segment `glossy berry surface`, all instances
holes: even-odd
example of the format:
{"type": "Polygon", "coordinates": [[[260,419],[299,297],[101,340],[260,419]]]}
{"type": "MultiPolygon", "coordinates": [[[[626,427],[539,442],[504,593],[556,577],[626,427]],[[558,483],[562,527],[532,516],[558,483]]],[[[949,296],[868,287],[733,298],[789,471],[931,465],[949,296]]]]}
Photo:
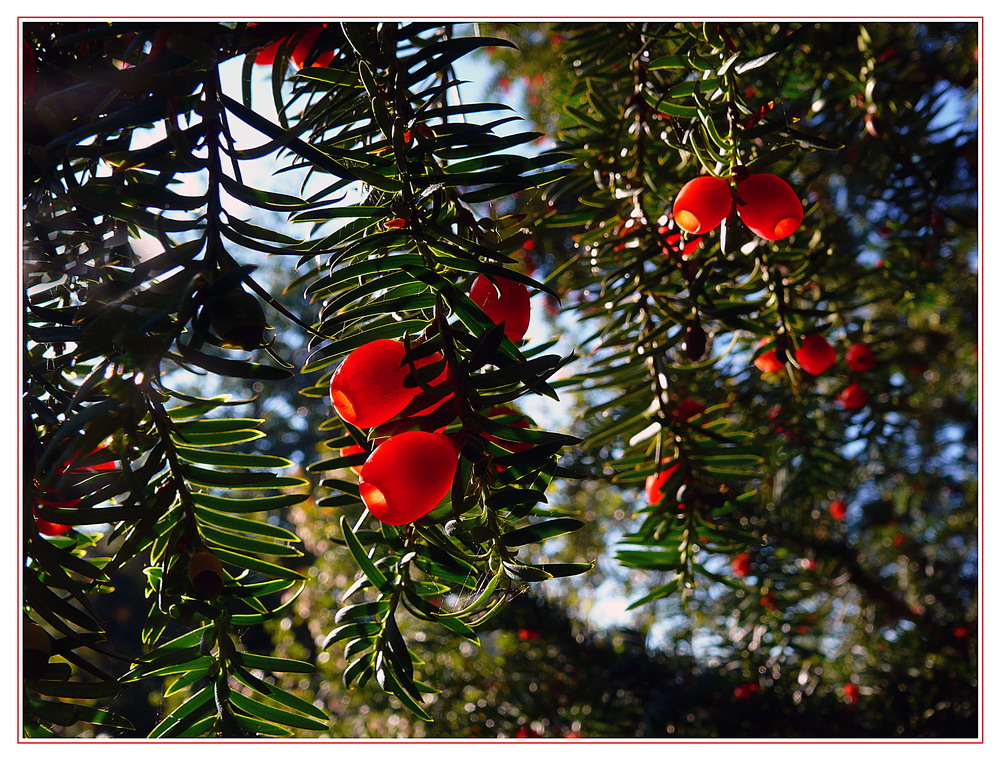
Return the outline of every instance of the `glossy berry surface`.
{"type": "Polygon", "coordinates": [[[840,500],[836,500],[830,503],[829,509],[831,516],[836,520],[841,521],[846,518],[848,507],[844,501],[840,500]]]}
{"type": "MultiPolygon", "coordinates": [[[[306,64],[311,49],[325,28],[326,24],[317,24],[306,32],[293,50],[290,57],[293,64],[299,69],[306,68],[306,64]]],[[[327,67],[335,55],[335,51],[324,51],[309,63],[309,66],[327,67]]]]}
{"type": "MultiPolygon", "coordinates": [[[[341,364],[331,379],[330,394],[334,408],[344,421],[361,428],[371,428],[386,422],[400,413],[421,391],[411,376],[409,364],[404,362],[405,347],[401,342],[389,339],[377,339],[354,350],[341,364]]],[[[442,361],[441,355],[435,354],[413,362],[417,368],[442,361]]],[[[444,370],[435,383],[445,376],[444,370]]]]}
{"type": "Polygon", "coordinates": [[[852,383],[839,392],[836,398],[836,403],[838,407],[847,410],[856,410],[866,405],[869,399],[869,395],[861,385],[857,383],[852,383]]]}
{"type": "Polygon", "coordinates": [[[836,362],[836,352],[822,335],[810,335],[805,338],[795,353],[795,358],[799,365],[807,372],[813,375],[820,375],[831,367],[836,362]]]}
{"type": "Polygon", "coordinates": [[[757,235],[768,240],[780,240],[793,234],[800,226],[804,215],[802,205],[794,190],[783,179],[772,174],[753,174],[741,181],[737,188],[738,196],[745,204],[737,204],[737,213],[745,225],[757,235]]]}
{"type": "Polygon", "coordinates": [[[360,495],[370,512],[381,521],[390,525],[401,525],[413,522],[433,510],[450,491],[458,465],[458,449],[449,437],[443,434],[421,431],[409,431],[391,437],[383,442],[375,449],[361,468],[359,483],[360,495]]]}
{"type": "Polygon", "coordinates": [[[656,474],[652,474],[648,476],[645,482],[645,492],[647,500],[650,505],[656,505],[662,500],[664,495],[663,488],[674,474],[680,467],[679,462],[656,474]]]}
{"type": "Polygon", "coordinates": [[[530,322],[530,295],[524,284],[501,277],[488,278],[480,274],[475,280],[470,290],[470,297],[495,324],[504,323],[504,333],[514,344],[522,340],[530,322]]]}
{"type": "MultiPolygon", "coordinates": [[[[777,350],[772,348],[768,351],[758,356],[754,361],[755,366],[762,372],[767,373],[773,373],[781,371],[785,364],[778,358],[777,350]]],[[[767,339],[764,339],[758,343],[758,348],[767,343],[767,339]]]]}
{"type": "Polygon", "coordinates": [[[845,360],[850,370],[857,372],[865,372],[870,370],[874,367],[875,361],[874,353],[867,345],[856,343],[847,348],[845,355],[845,360]]]}
{"type": "Polygon", "coordinates": [[[678,193],[673,206],[673,216],[679,227],[692,234],[701,234],[716,229],[728,215],[732,205],[732,196],[729,183],[720,177],[710,176],[703,176],[694,179],[685,184],[678,193]]]}

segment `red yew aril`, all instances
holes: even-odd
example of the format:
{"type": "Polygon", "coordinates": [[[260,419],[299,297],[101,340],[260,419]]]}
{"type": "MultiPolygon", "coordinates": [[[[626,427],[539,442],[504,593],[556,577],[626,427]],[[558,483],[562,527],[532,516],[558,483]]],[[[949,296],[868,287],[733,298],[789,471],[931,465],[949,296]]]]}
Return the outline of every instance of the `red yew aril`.
{"type": "MultiPolygon", "coordinates": [[[[292,52],[291,61],[298,69],[306,68],[306,61],[313,46],[327,24],[319,24],[309,29],[303,36],[292,52]]],[[[310,66],[327,67],[335,55],[335,51],[326,51],[321,53],[309,64],[310,66]]]]}
{"type": "Polygon", "coordinates": [[[841,408],[847,410],[854,410],[863,407],[869,401],[869,395],[859,383],[853,383],[848,386],[839,392],[836,398],[836,404],[841,408]]]}
{"type": "Polygon", "coordinates": [[[855,372],[865,372],[872,369],[875,363],[874,353],[866,344],[855,343],[848,348],[845,354],[845,359],[849,369],[855,372]]]}
{"type": "MultiPolygon", "coordinates": [[[[371,428],[386,422],[397,415],[417,396],[421,389],[413,380],[409,363],[404,362],[406,350],[402,342],[389,339],[378,339],[356,348],[340,365],[331,378],[330,394],[333,405],[343,420],[360,428],[371,428]]],[[[443,361],[441,354],[434,354],[413,362],[417,368],[443,361]]],[[[429,385],[436,385],[447,375],[445,370],[429,385]]]]}
{"type": "Polygon", "coordinates": [[[676,408],[676,415],[685,420],[689,420],[705,411],[705,406],[697,400],[687,397],[683,397],[677,401],[676,408]]]}
{"type": "MultiPolygon", "coordinates": [[[[364,453],[367,454],[368,450],[362,446],[357,444],[353,444],[340,449],[340,455],[343,457],[347,457],[364,453]]],[[[360,473],[361,465],[352,465],[351,468],[355,473],[360,473]]]]}
{"type": "Polygon", "coordinates": [[[848,683],[843,686],[843,694],[845,703],[852,704],[858,699],[860,692],[859,688],[856,684],[848,683]]]}
{"type": "Polygon", "coordinates": [[[824,337],[818,334],[807,336],[795,352],[795,358],[799,365],[807,372],[813,375],[820,375],[831,367],[836,362],[836,353],[824,337]]]}
{"type": "MultiPolygon", "coordinates": [[[[106,447],[100,446],[85,456],[66,462],[58,469],[54,488],[43,490],[39,500],[40,506],[59,508],[73,508],[82,501],[82,497],[71,497],[66,491],[93,473],[116,470],[116,462],[106,459],[109,455],[106,447]]],[[[47,536],[60,536],[70,532],[72,525],[55,523],[38,517],[36,508],[33,508],[37,527],[40,533],[47,536]]]]}
{"type": "Polygon", "coordinates": [[[195,596],[201,599],[214,599],[222,593],[225,583],[224,571],[220,559],[212,552],[208,550],[200,550],[191,555],[188,565],[188,577],[191,588],[195,596]]]}
{"type": "Polygon", "coordinates": [[[748,684],[739,685],[734,688],[734,697],[739,700],[746,700],[750,698],[759,691],[759,685],[754,683],[746,683],[748,684]]]}
{"type": "Polygon", "coordinates": [[[530,317],[530,296],[524,284],[501,277],[490,278],[481,274],[475,279],[470,290],[470,297],[495,324],[503,323],[506,336],[514,343],[520,342],[528,328],[530,317]]]}
{"type": "Polygon", "coordinates": [[[680,467],[680,463],[676,463],[658,473],[649,475],[646,479],[645,484],[645,492],[649,505],[657,505],[662,499],[664,495],[663,488],[673,475],[680,467]]]}
{"type": "Polygon", "coordinates": [[[737,205],[737,213],[746,226],[757,235],[768,240],[780,240],[793,234],[801,224],[804,214],[801,202],[795,192],[783,179],[772,174],[753,174],[740,181],[737,188],[738,197],[745,203],[737,205]]]}
{"type": "Polygon", "coordinates": [[[433,510],[450,491],[458,465],[458,449],[449,437],[443,434],[421,431],[409,431],[391,437],[383,442],[375,449],[361,468],[359,483],[360,495],[368,509],[377,519],[389,525],[403,525],[417,520],[433,510]]]}
{"type": "Polygon", "coordinates": [[[847,517],[848,505],[843,500],[835,500],[830,504],[829,509],[830,514],[835,520],[842,521],[847,517]]]}
{"type": "Polygon", "coordinates": [[[690,181],[681,188],[674,202],[673,215],[676,222],[685,231],[694,234],[701,234],[716,229],[728,215],[732,205],[732,195],[729,183],[720,177],[712,176],[701,176],[690,181]]]}
{"type": "Polygon", "coordinates": [[[735,576],[742,578],[749,574],[752,569],[752,556],[748,553],[741,553],[733,558],[731,562],[731,568],[735,576]]]}
{"type": "MultiPolygon", "coordinates": [[[[773,348],[754,359],[754,364],[761,372],[768,373],[773,373],[781,371],[784,366],[784,362],[778,357],[777,350],[773,348]]],[[[764,338],[757,345],[759,348],[767,343],[768,339],[764,338]]]]}

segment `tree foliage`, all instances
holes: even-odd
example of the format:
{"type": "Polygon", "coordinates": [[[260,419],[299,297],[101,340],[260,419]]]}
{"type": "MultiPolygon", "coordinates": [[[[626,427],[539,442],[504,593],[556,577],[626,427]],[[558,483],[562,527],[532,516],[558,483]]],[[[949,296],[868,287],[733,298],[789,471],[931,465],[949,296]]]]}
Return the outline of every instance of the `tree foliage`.
{"type": "Polygon", "coordinates": [[[489,25],[438,23],[44,23],[24,25],[22,538],[24,615],[48,631],[52,656],[42,674],[25,674],[24,731],[31,738],[71,733],[76,723],[153,737],[412,736],[975,735],[977,704],[977,158],[975,25],[633,23],[489,25]],[[461,452],[450,494],[424,518],[396,527],[373,519],[352,473],[380,441],[408,430],[443,431],[461,452]],[[347,424],[328,404],[331,374],[352,350],[379,339],[400,340],[420,393],[396,418],[369,429],[347,424]],[[478,275],[524,283],[572,341],[512,341],[468,294],[478,275]],[[804,222],[789,238],[767,241],[740,223],[742,179],[764,172],[787,179],[804,203],[804,222]],[[701,174],[723,178],[736,197],[722,228],[692,237],[670,213],[680,187],[701,174]],[[601,580],[624,579],[637,627],[621,634],[596,635],[570,612],[601,580]],[[501,96],[520,81],[535,132],[506,105],[460,99],[465,61],[490,58],[501,96]],[[119,648],[100,600],[142,569],[141,643],[119,648]],[[546,430],[514,408],[535,396],[572,409],[572,434],[546,430]],[[162,683],[159,720],[148,727],[109,698],[162,683]],[[839,356],[833,368],[815,375],[802,368],[802,340],[822,334],[839,356]],[[721,715],[752,699],[764,716],[756,723],[721,715]],[[870,369],[843,359],[855,343],[872,349],[870,369]],[[856,407],[839,394],[856,383],[865,393],[856,407]],[[876,717],[852,713],[865,700],[882,705],[876,717]],[[754,364],[773,349],[776,373],[754,364]],[[849,505],[844,519],[829,513],[833,500],[849,505]]]}

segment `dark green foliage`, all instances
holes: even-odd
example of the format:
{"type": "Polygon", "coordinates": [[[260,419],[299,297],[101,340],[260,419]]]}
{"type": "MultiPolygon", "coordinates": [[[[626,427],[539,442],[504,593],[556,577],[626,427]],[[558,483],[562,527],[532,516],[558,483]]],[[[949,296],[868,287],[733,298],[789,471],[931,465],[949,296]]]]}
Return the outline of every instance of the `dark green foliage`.
{"type": "Polygon", "coordinates": [[[48,669],[23,684],[26,737],[104,732],[155,737],[428,736],[975,736],[977,706],[977,161],[975,24],[683,23],[452,24],[448,23],[62,23],[23,26],[38,77],[23,99],[23,609],[53,640],[48,669]],[[384,438],[411,429],[445,432],[462,453],[451,493],[428,515],[402,527],[378,523],[364,507],[353,468],[384,438]],[[397,418],[368,431],[345,424],[329,405],[329,379],[340,361],[357,347],[385,337],[404,342],[407,363],[442,357],[412,374],[422,391],[397,418]],[[466,294],[478,274],[523,282],[570,342],[511,342],[466,294]],[[765,242],[738,220],[740,179],[762,171],[784,177],[802,200],[806,218],[791,238],[765,242]],[[670,217],[678,188],[703,173],[732,182],[735,210],[721,228],[693,240],[670,217]],[[458,99],[462,63],[485,51],[498,68],[497,89],[524,88],[533,131],[507,105],[458,99]],[[571,616],[601,582],[625,586],[636,627],[599,636],[571,616]],[[572,436],[495,412],[536,395],[571,410],[572,436]],[[799,368],[794,352],[807,334],[826,335],[840,359],[816,378],[799,368]],[[842,362],[850,343],[871,347],[876,366],[862,374],[842,362]],[[870,401],[853,411],[834,401],[848,383],[862,383],[870,401]],[[785,366],[763,376],[752,360],[773,346],[785,366]],[[188,561],[206,550],[222,562],[199,578],[188,561]],[[851,505],[844,522],[828,514],[833,498],[851,505]],[[133,707],[155,694],[157,719],[133,707]],[[734,573],[729,562],[744,553],[750,572],[734,573]],[[428,385],[447,369],[446,392],[428,385]]]}

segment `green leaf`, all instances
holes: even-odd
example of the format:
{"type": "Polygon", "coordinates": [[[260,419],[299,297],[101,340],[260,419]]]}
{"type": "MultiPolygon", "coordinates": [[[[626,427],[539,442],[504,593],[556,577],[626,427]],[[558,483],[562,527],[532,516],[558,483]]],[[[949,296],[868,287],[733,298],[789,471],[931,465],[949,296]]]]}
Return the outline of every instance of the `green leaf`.
{"type": "Polygon", "coordinates": [[[341,516],[340,524],[347,546],[355,560],[367,579],[378,589],[383,592],[387,592],[391,585],[383,573],[377,568],[369,557],[351,529],[346,516],[341,516]]]}
{"type": "Polygon", "coordinates": [[[507,532],[498,538],[499,543],[509,547],[514,547],[536,542],[575,531],[584,525],[582,521],[570,518],[557,518],[507,532]]]}
{"type": "Polygon", "coordinates": [[[237,708],[252,716],[284,726],[316,731],[324,731],[328,729],[328,723],[302,714],[271,706],[232,690],[229,694],[229,701],[237,708]]]}
{"type": "Polygon", "coordinates": [[[316,669],[314,665],[304,661],[247,653],[238,653],[237,658],[242,665],[248,668],[255,668],[277,673],[315,673],[316,669]]]}

